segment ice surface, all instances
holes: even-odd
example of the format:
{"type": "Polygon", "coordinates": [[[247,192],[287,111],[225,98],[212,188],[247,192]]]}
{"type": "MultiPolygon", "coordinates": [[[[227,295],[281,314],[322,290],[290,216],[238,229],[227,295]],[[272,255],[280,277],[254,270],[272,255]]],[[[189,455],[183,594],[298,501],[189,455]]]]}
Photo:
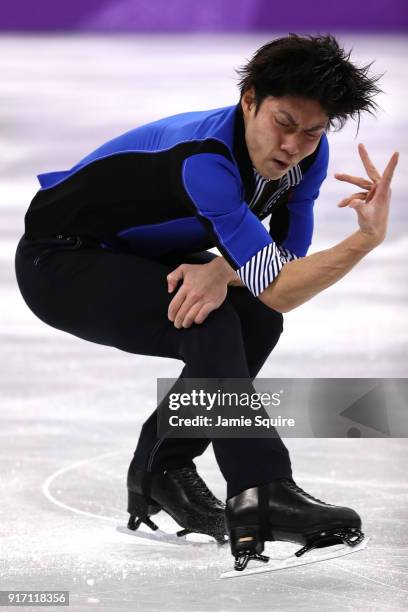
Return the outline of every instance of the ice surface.
{"type": "MultiPolygon", "coordinates": [[[[234,70],[265,38],[246,36],[193,37],[11,36],[0,37],[0,118],[2,129],[0,149],[0,222],[1,444],[0,571],[1,589],[70,589],[72,610],[229,610],[402,610],[407,608],[408,520],[407,441],[400,439],[288,440],[295,474],[300,486],[328,502],[353,506],[362,516],[366,533],[371,537],[369,549],[345,558],[277,573],[250,577],[247,581],[220,581],[219,575],[233,566],[228,547],[175,545],[126,535],[116,529],[127,524],[125,474],[143,421],[155,406],[156,376],[174,377],[182,366],[178,361],[135,356],[85,342],[45,326],[29,312],[18,292],[13,271],[14,250],[23,227],[23,215],[36,188],[35,175],[43,171],[67,168],[104,140],[143,122],[181,111],[222,106],[236,102],[234,70]]],[[[406,263],[408,251],[406,104],[407,84],[406,41],[402,38],[341,36],[363,63],[376,58],[376,71],[385,73],[380,104],[384,110],[377,120],[364,117],[357,141],[353,124],[331,137],[330,171],[316,208],[315,250],[334,244],[355,229],[354,212],[335,208],[337,202],[352,191],[332,178],[334,171],[362,173],[355,148],[362,140],[381,169],[394,149],[402,153],[395,180],[389,238],[338,285],[285,316],[285,333],[260,375],[267,377],[405,377],[407,373],[406,263]]],[[[211,450],[197,461],[200,472],[219,497],[226,491],[211,450]]],[[[266,553],[283,558],[294,552],[295,544],[268,543],[266,553]]],[[[156,517],[160,528],[174,533],[178,526],[162,513],[156,517]]]]}

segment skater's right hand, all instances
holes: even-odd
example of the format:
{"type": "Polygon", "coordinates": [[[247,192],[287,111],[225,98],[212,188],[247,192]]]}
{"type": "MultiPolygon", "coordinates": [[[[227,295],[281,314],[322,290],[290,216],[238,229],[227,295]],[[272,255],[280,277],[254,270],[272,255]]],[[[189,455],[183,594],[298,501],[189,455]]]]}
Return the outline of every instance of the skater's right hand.
{"type": "Polygon", "coordinates": [[[214,260],[207,264],[182,264],[167,276],[169,294],[173,292],[179,282],[183,281],[168,307],[168,319],[173,322],[176,328],[188,328],[194,323],[199,324],[203,323],[210,313],[221,306],[225,299],[227,294],[229,275],[218,265],[217,261],[214,260]]]}
{"type": "Polygon", "coordinates": [[[388,223],[389,207],[391,195],[391,189],[390,187],[394,171],[398,163],[399,153],[394,153],[391,157],[382,176],[378,171],[370,159],[364,145],[360,144],[358,148],[360,156],[370,181],[362,177],[357,177],[346,174],[335,173],[335,176],[338,180],[350,183],[358,186],[366,191],[356,193],[341,201],[337,206],[353,208],[357,213],[360,230],[371,241],[373,246],[380,244],[385,238],[388,223]]]}

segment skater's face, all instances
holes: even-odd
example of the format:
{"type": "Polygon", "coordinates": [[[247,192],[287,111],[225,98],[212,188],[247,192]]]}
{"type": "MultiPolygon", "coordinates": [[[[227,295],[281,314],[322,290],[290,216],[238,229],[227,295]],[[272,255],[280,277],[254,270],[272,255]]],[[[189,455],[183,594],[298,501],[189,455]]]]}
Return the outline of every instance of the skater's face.
{"type": "Polygon", "coordinates": [[[305,98],[286,96],[277,98],[270,96],[264,99],[256,112],[254,93],[252,89],[244,94],[241,101],[244,116],[246,145],[253,164],[257,171],[265,178],[277,180],[284,175],[304,158],[314,152],[328,124],[328,117],[322,107],[317,101],[305,98]]]}

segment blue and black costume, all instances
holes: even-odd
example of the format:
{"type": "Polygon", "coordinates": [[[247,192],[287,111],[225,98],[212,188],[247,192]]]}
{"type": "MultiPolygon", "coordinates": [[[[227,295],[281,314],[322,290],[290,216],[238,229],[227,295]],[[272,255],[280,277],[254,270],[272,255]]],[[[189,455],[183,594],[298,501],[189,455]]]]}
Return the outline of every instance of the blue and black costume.
{"type": "Polygon", "coordinates": [[[311,243],[313,227],[313,206],[327,172],[328,156],[327,138],[323,134],[317,150],[278,181],[265,181],[254,171],[245,146],[243,116],[239,105],[210,111],[186,113],[157,121],[130,131],[104,144],[82,160],[69,171],[47,173],[39,176],[42,187],[34,199],[26,216],[26,237],[37,237],[56,234],[86,235],[113,249],[128,250],[149,257],[200,251],[216,246],[255,296],[259,295],[274,279],[288,260],[305,255],[311,243]],[[271,214],[269,233],[260,221],[271,214]]]}
{"type": "MultiPolygon", "coordinates": [[[[16,252],[16,275],[21,292],[30,309],[45,323],[84,339],[138,354],[175,358],[184,361],[183,378],[247,378],[249,391],[254,390],[250,381],[256,376],[280,337],[283,316],[255,298],[274,280],[287,261],[306,254],[312,240],[314,203],[327,171],[328,145],[324,134],[314,154],[306,158],[279,180],[265,180],[255,172],[246,148],[243,117],[240,105],[208,111],[182,114],[139,127],[102,145],[70,170],[40,175],[41,187],[26,213],[24,233],[16,252]],[[168,295],[166,276],[182,262],[205,264],[216,256],[206,250],[216,246],[248,288],[229,287],[226,301],[201,324],[177,330],[166,313],[173,295],[168,295]],[[262,222],[270,214],[269,231],[262,222]]],[[[211,439],[216,459],[227,482],[229,497],[255,485],[291,475],[290,457],[280,437],[261,439],[211,439]]],[[[156,411],[144,424],[134,458],[154,471],[155,466],[186,465],[206,449],[209,439],[168,439],[163,443],[157,442],[156,411]]]]}

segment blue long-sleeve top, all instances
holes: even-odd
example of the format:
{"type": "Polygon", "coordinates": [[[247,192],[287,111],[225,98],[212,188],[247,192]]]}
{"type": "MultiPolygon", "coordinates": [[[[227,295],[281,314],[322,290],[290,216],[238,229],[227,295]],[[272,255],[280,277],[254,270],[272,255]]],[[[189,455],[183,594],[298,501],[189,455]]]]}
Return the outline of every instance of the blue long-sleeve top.
{"type": "Polygon", "coordinates": [[[245,143],[244,123],[241,108],[237,105],[208,111],[186,113],[162,119],[129,131],[105,143],[68,170],[38,175],[41,187],[30,204],[25,220],[25,233],[28,238],[52,236],[56,234],[75,234],[90,238],[102,247],[135,252],[143,256],[155,258],[171,253],[186,253],[217,247],[252,293],[257,296],[276,278],[283,266],[292,259],[305,256],[312,241],[313,227],[313,206],[327,172],[328,158],[328,142],[324,133],[315,152],[304,159],[279,180],[264,180],[253,168],[245,143]],[[261,221],[271,214],[269,233],[261,221]]]}

